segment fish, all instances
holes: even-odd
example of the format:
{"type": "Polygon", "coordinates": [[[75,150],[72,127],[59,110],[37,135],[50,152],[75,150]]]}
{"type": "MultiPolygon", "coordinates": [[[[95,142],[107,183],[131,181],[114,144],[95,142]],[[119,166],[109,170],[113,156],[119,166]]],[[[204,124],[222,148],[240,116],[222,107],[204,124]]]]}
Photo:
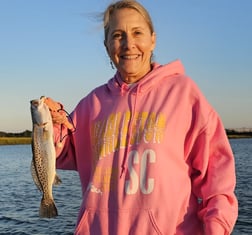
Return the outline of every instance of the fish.
{"type": "Polygon", "coordinates": [[[42,193],[42,198],[40,203],[39,214],[40,218],[52,218],[58,216],[58,212],[53,196],[53,185],[57,185],[61,183],[61,179],[59,177],[56,172],[56,153],[54,144],[53,129],[53,124],[51,114],[49,109],[45,102],[46,97],[44,95],[38,99],[34,99],[30,101],[30,106],[32,122],[32,150],[31,173],[34,182],[37,187],[42,193]]]}

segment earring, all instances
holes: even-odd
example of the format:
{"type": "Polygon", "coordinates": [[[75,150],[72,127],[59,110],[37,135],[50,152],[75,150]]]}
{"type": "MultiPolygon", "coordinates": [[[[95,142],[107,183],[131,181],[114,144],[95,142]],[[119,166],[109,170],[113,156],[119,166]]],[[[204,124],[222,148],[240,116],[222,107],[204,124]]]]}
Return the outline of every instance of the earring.
{"type": "Polygon", "coordinates": [[[115,69],[114,65],[112,61],[113,60],[110,60],[110,64],[113,70],[114,69],[115,69]]]}
{"type": "Polygon", "coordinates": [[[154,54],[152,50],[150,60],[151,64],[154,60],[154,54]]]}

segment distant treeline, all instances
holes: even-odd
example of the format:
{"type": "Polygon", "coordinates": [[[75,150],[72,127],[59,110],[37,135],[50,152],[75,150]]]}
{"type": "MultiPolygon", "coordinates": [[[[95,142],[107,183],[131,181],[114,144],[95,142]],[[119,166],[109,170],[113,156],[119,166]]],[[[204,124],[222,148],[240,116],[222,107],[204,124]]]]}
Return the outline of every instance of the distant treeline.
{"type": "Polygon", "coordinates": [[[1,132],[0,130],[0,137],[31,137],[31,134],[32,132],[28,130],[23,131],[25,132],[15,133],[11,133],[1,132]]]}
{"type": "Polygon", "coordinates": [[[252,129],[243,129],[245,130],[238,129],[240,130],[232,129],[226,129],[227,136],[230,138],[252,138],[252,129]]]}
{"type": "MultiPolygon", "coordinates": [[[[238,129],[240,130],[232,129],[226,129],[227,136],[230,138],[252,138],[252,129],[243,129],[245,130],[238,129]]],[[[11,133],[1,132],[0,130],[0,137],[31,137],[32,132],[28,130],[23,131],[25,132],[15,133],[11,133]]]]}

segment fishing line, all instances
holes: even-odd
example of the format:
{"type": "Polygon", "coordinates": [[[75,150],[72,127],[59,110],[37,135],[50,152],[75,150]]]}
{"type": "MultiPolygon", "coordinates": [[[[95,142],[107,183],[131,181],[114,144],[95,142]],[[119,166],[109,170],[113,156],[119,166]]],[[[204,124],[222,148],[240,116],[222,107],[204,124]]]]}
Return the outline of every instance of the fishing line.
{"type": "Polygon", "coordinates": [[[64,124],[61,124],[60,133],[60,142],[62,142],[66,136],[67,137],[69,134],[70,136],[69,132],[70,130],[71,134],[75,132],[76,130],[76,126],[75,126],[71,116],[65,109],[61,108],[62,109],[57,110],[57,112],[62,111],[66,113],[68,118],[69,118],[71,125],[72,123],[73,129],[73,130],[68,129],[67,134],[63,136],[62,137],[63,127],[64,124]]]}

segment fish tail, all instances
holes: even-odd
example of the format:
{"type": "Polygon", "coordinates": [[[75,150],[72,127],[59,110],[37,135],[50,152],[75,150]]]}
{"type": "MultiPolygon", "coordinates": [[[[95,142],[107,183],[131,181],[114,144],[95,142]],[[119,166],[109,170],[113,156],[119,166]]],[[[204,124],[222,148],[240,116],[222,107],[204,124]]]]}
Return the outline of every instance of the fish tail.
{"type": "Polygon", "coordinates": [[[42,198],[40,206],[39,216],[42,218],[50,218],[58,216],[58,212],[54,201],[53,199],[46,199],[42,198]]]}

